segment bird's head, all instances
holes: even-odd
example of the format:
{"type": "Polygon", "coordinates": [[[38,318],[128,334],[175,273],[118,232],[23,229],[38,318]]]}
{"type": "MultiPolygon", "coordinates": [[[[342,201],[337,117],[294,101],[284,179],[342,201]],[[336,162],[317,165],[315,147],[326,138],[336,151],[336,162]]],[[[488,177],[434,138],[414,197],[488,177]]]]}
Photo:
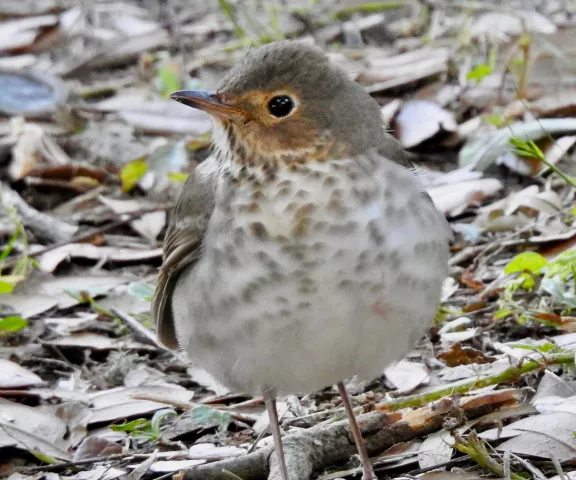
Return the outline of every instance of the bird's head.
{"type": "Polygon", "coordinates": [[[333,64],[320,49],[305,43],[293,41],[280,41],[249,51],[231,70],[221,82],[216,92],[179,90],[170,96],[181,103],[208,112],[215,120],[215,139],[218,149],[231,153],[237,161],[250,164],[274,161],[294,162],[322,161],[360,153],[378,145],[384,134],[379,105],[340,68],[333,64]]]}

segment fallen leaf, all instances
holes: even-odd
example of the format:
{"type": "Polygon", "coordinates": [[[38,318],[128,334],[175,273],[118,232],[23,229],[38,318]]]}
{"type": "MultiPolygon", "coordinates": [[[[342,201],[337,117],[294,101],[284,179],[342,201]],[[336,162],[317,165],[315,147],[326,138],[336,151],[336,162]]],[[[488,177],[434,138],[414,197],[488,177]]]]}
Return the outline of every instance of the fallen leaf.
{"type": "Polygon", "coordinates": [[[471,206],[477,205],[486,199],[500,192],[503,188],[502,182],[497,179],[488,178],[476,180],[464,181],[457,183],[447,184],[436,187],[429,188],[428,192],[432,198],[437,208],[447,216],[456,216],[471,206]]]}
{"type": "Polygon", "coordinates": [[[405,103],[396,117],[395,122],[398,138],[405,148],[412,148],[433,137],[442,132],[454,132],[457,126],[454,115],[433,102],[425,100],[412,100],[405,103]]]}
{"type": "MultiPolygon", "coordinates": [[[[574,435],[576,428],[576,414],[565,412],[556,412],[556,413],[536,415],[511,423],[503,428],[501,437],[512,437],[494,448],[500,451],[509,451],[518,455],[529,455],[542,458],[551,459],[553,455],[561,462],[571,460],[576,457],[576,441],[574,435]]],[[[498,429],[491,429],[478,436],[488,439],[497,438],[498,429]]]]}
{"type": "Polygon", "coordinates": [[[53,272],[59,264],[66,260],[77,258],[82,259],[87,259],[95,261],[106,260],[106,262],[140,262],[149,260],[160,259],[162,256],[162,248],[146,249],[112,247],[99,247],[91,244],[83,243],[72,243],[52,250],[36,257],[41,271],[48,272],[53,272]]]}
{"type": "Polygon", "coordinates": [[[65,451],[68,444],[64,439],[67,429],[66,424],[55,416],[34,408],[0,399],[0,447],[14,446],[31,452],[35,451],[52,458],[63,459],[69,459],[69,455],[65,451]]]}
{"type": "Polygon", "coordinates": [[[122,447],[119,443],[112,442],[100,437],[89,437],[82,442],[74,454],[74,461],[79,461],[84,459],[101,457],[118,454],[122,453],[122,447]]]}
{"type": "Polygon", "coordinates": [[[154,350],[154,348],[131,340],[125,340],[121,338],[111,338],[104,335],[93,333],[75,333],[60,338],[43,341],[43,344],[59,347],[76,348],[83,348],[98,351],[103,351],[119,349],[154,350]]]}
{"type": "Polygon", "coordinates": [[[481,364],[493,362],[496,359],[485,356],[483,352],[468,346],[463,346],[459,343],[455,343],[450,346],[450,350],[438,353],[437,358],[445,363],[449,367],[455,367],[460,365],[481,364]]]}
{"type": "Polygon", "coordinates": [[[217,446],[211,443],[199,443],[190,447],[188,451],[188,459],[203,459],[209,461],[213,461],[240,456],[246,454],[246,449],[233,446],[217,446]]]}
{"type": "Polygon", "coordinates": [[[1,303],[9,306],[22,317],[30,318],[54,307],[65,309],[77,304],[78,300],[67,294],[66,290],[86,291],[93,295],[105,294],[116,286],[130,282],[133,278],[123,278],[117,275],[92,275],[88,276],[64,276],[47,278],[40,281],[26,281],[13,293],[2,295],[1,303]]]}
{"type": "Polygon", "coordinates": [[[384,373],[387,379],[398,391],[398,393],[407,393],[412,391],[419,386],[428,382],[429,378],[428,372],[424,365],[420,363],[410,362],[406,360],[401,360],[385,368],[384,373]]]}
{"type": "Polygon", "coordinates": [[[440,431],[432,434],[427,437],[422,444],[418,456],[419,467],[423,469],[447,462],[451,459],[454,451],[451,445],[451,440],[453,440],[450,432],[446,431],[440,431]]]}
{"type": "Polygon", "coordinates": [[[500,155],[513,149],[510,143],[510,138],[518,138],[525,141],[537,140],[543,137],[576,131],[576,118],[568,118],[550,119],[544,118],[537,121],[522,123],[515,123],[500,129],[480,132],[469,138],[459,153],[459,166],[484,171],[492,165],[500,155]]]}
{"type": "Polygon", "coordinates": [[[193,393],[181,387],[174,386],[140,385],[141,386],[130,388],[119,388],[95,393],[91,395],[92,409],[93,414],[90,420],[90,425],[107,422],[109,423],[147,414],[152,413],[158,410],[173,406],[172,403],[187,403],[192,399],[193,393]],[[134,396],[145,396],[145,395],[164,400],[169,403],[164,403],[148,400],[135,399],[134,396]]]}
{"type": "Polygon", "coordinates": [[[42,379],[37,375],[15,363],[4,359],[0,359],[0,389],[13,389],[40,385],[44,383],[42,379]]]}

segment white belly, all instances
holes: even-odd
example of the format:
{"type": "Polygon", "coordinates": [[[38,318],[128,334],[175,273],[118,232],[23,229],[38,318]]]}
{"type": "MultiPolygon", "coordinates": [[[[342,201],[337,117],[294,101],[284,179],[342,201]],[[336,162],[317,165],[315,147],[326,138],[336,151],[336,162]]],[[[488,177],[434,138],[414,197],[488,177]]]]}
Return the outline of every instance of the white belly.
{"type": "MultiPolygon", "coordinates": [[[[367,177],[354,184],[375,193],[369,201],[361,200],[342,184],[339,209],[332,208],[333,186],[324,188],[321,179],[295,174],[289,194],[279,198],[276,185],[265,187],[256,212],[246,212],[251,188],[239,189],[233,199],[228,219],[215,220],[214,229],[207,235],[203,259],[180,278],[174,298],[187,300],[173,305],[180,341],[196,365],[207,370],[221,383],[237,390],[259,393],[263,387],[275,388],[281,393],[304,393],[314,391],[354,375],[369,379],[379,375],[387,364],[400,358],[423,333],[435,314],[443,280],[447,272],[447,234],[445,221],[419,192],[417,182],[401,167],[385,164],[377,176],[367,177]],[[303,225],[297,222],[303,216],[296,213],[303,205],[315,205],[306,214],[308,221],[303,225]],[[249,228],[257,223],[265,228],[249,228]]],[[[329,165],[318,165],[316,169],[331,169],[329,165]]]]}

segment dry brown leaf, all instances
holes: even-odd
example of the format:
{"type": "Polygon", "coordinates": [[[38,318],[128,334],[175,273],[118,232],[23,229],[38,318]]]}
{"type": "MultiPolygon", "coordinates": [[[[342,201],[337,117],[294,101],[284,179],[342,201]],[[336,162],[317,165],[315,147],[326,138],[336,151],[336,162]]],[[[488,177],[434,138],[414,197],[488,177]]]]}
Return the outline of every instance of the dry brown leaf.
{"type": "Polygon", "coordinates": [[[101,457],[105,456],[118,454],[122,453],[122,447],[120,444],[98,437],[89,437],[82,442],[74,454],[74,461],[79,461],[84,459],[101,457]]]}
{"type": "Polygon", "coordinates": [[[461,365],[482,364],[493,362],[496,359],[485,356],[483,352],[468,346],[463,346],[458,342],[451,345],[450,350],[438,353],[436,357],[444,362],[449,367],[453,367],[461,365]]]}

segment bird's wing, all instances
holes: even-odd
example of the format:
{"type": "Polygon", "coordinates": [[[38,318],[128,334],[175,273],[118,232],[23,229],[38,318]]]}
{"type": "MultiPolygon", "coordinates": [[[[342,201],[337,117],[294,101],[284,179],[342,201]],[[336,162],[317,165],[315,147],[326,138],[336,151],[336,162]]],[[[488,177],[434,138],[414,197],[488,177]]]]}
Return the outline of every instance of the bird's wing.
{"type": "Polygon", "coordinates": [[[158,340],[167,348],[176,349],[178,345],[172,307],[172,297],[177,280],[184,268],[198,261],[201,255],[201,248],[208,225],[214,209],[215,168],[215,160],[211,157],[198,166],[190,175],[182,189],[179,199],[174,210],[172,220],[168,227],[164,242],[163,264],[160,270],[156,288],[152,301],[152,315],[156,328],[158,340]]]}
{"type": "MultiPolygon", "coordinates": [[[[410,158],[414,156],[406,151],[400,142],[390,135],[387,135],[382,146],[378,149],[377,153],[383,157],[387,158],[409,170],[417,177],[421,187],[421,194],[433,205],[435,205],[433,200],[427,190],[427,181],[426,174],[416,166],[414,164],[410,158]]],[[[443,223],[448,241],[453,241],[453,234],[448,222],[444,218],[442,223],[443,223]]]]}

